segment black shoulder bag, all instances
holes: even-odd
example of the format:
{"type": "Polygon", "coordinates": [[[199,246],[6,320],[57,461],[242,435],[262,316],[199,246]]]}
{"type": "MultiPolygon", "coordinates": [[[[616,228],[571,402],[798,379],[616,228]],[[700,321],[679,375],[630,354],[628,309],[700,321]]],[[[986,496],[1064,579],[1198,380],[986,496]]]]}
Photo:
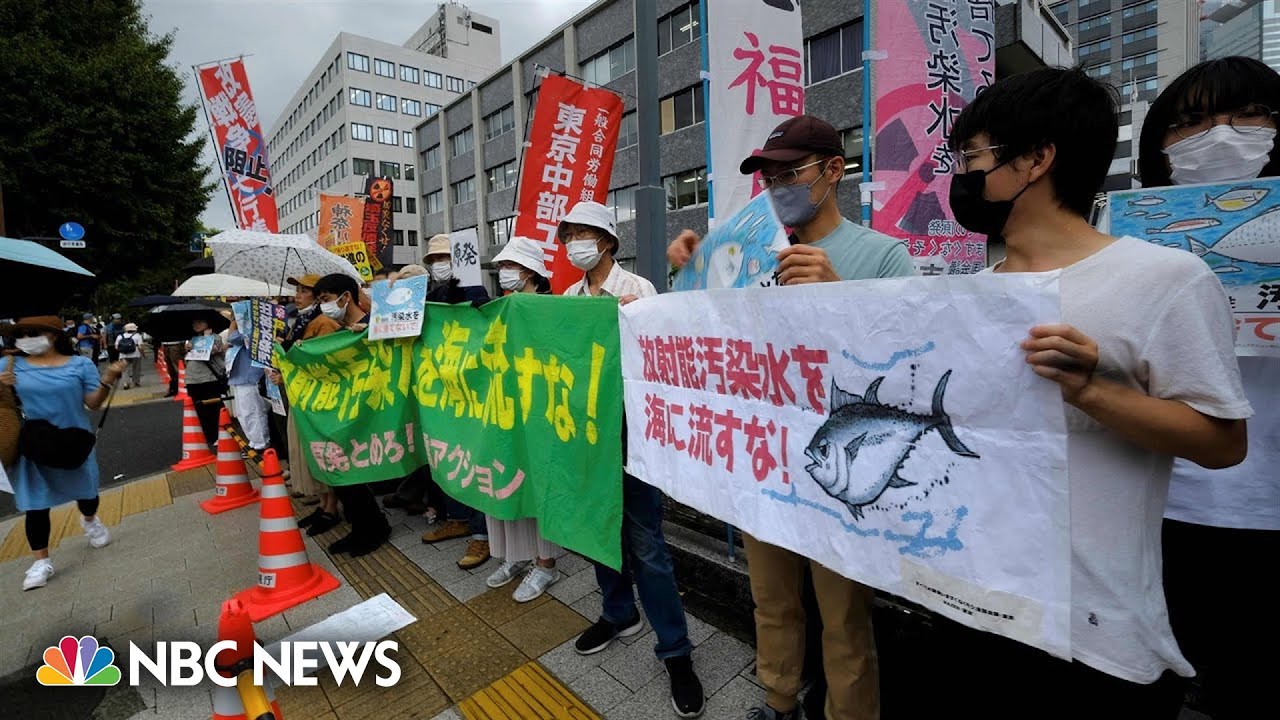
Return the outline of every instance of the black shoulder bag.
{"type": "Polygon", "coordinates": [[[97,434],[105,423],[115,392],[115,385],[112,385],[106,405],[97,427],[93,432],[79,428],[62,428],[42,419],[31,419],[25,417],[19,435],[18,450],[20,454],[38,465],[59,469],[69,470],[79,468],[86,462],[96,443],[97,434]]]}

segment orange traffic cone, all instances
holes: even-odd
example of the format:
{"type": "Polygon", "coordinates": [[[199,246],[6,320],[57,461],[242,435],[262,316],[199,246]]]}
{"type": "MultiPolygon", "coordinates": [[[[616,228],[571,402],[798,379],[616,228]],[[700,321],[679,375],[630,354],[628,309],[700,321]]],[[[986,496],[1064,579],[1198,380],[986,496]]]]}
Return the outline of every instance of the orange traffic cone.
{"type": "Polygon", "coordinates": [[[258,584],[236,594],[234,598],[244,603],[254,623],[340,587],[339,581],[326,571],[308,560],[302,535],[298,528],[276,454],[270,449],[264,453],[262,468],[263,475],[260,506],[259,557],[258,584]]]}
{"type": "Polygon", "coordinates": [[[216,514],[248,505],[258,501],[259,493],[252,485],[248,476],[246,466],[237,443],[230,435],[231,418],[227,409],[223,407],[220,413],[219,423],[220,431],[217,445],[216,466],[216,488],[214,497],[201,503],[200,507],[210,514],[216,514]]]}
{"type": "Polygon", "coordinates": [[[235,642],[235,649],[224,649],[215,656],[215,669],[225,678],[237,678],[236,687],[225,688],[220,686],[213,687],[213,720],[283,720],[278,704],[275,700],[270,681],[265,678],[262,686],[253,685],[253,665],[255,637],[249,616],[243,604],[239,600],[231,599],[223,603],[218,626],[218,642],[235,642]]]}
{"type": "Polygon", "coordinates": [[[191,399],[185,398],[182,441],[182,460],[170,467],[175,471],[182,471],[204,466],[216,461],[216,457],[209,450],[206,439],[191,399]]]}
{"type": "Polygon", "coordinates": [[[168,385],[170,378],[167,368],[167,364],[161,360],[157,360],[156,365],[157,372],[162,385],[168,385]]]}
{"type": "Polygon", "coordinates": [[[178,365],[179,384],[177,393],[174,397],[174,400],[180,402],[185,400],[189,397],[186,390],[185,371],[185,362],[180,361],[178,365]]]}

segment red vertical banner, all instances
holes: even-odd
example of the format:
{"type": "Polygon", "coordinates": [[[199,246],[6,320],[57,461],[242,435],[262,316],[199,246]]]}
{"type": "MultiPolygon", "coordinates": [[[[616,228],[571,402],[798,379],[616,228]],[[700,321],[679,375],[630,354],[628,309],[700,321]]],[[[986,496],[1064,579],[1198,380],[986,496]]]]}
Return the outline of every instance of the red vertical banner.
{"type": "Polygon", "coordinates": [[[561,218],[579,201],[605,202],[608,193],[615,151],[624,107],[618,94],[602,89],[589,89],[579,83],[554,74],[543,79],[539,90],[519,185],[519,201],[514,233],[537,241],[543,246],[553,292],[561,293],[582,277],[583,273],[569,263],[564,247],[557,240],[556,231],[561,218]]]}
{"type": "Polygon", "coordinates": [[[243,60],[234,60],[198,69],[201,97],[215,141],[239,229],[278,233],[278,219],[265,140],[251,93],[243,60]]]}

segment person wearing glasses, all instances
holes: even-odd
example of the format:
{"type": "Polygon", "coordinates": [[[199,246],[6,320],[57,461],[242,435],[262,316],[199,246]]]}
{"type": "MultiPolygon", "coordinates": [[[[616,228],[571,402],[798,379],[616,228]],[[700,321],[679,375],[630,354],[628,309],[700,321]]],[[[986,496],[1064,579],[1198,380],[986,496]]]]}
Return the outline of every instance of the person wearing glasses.
{"type": "MultiPolygon", "coordinates": [[[[1280,615],[1264,594],[1255,591],[1249,578],[1280,555],[1280,409],[1280,358],[1238,357],[1244,390],[1257,413],[1249,422],[1248,454],[1244,463],[1229,469],[1210,470],[1182,459],[1175,460],[1163,527],[1163,577],[1170,622],[1179,647],[1201,677],[1204,709],[1216,720],[1253,717],[1267,704],[1267,663],[1258,661],[1251,649],[1280,644],[1280,615]],[[1231,609],[1223,609],[1223,598],[1229,598],[1231,609]]],[[[1276,147],[1277,111],[1280,106],[1280,74],[1254,58],[1231,57],[1203,62],[1174,79],[1151,105],[1139,142],[1138,164],[1143,187],[1240,181],[1280,175],[1280,152],[1276,147]]]]}
{"type": "MultiPolygon", "coordinates": [[[[873,589],[788,550],[743,535],[755,609],[757,644],[757,676],[766,691],[765,705],[753,709],[748,717],[761,720],[791,720],[797,717],[805,655],[806,619],[803,601],[805,570],[810,570],[822,624],[822,657],[826,683],[825,716],[829,718],[874,718],[879,716],[878,664],[871,618],[873,589]]],[[[909,276],[917,275],[904,243],[843,218],[837,201],[838,187],[845,171],[844,148],[836,128],[816,116],[804,115],[786,120],[770,133],[761,152],[743,160],[739,169],[742,174],[758,174],[757,184],[767,192],[781,222],[792,230],[791,246],[779,253],[778,283],[784,285],[909,276]]],[[[693,231],[685,230],[668,247],[668,260],[679,268],[688,262],[700,239],[693,231]]]]}

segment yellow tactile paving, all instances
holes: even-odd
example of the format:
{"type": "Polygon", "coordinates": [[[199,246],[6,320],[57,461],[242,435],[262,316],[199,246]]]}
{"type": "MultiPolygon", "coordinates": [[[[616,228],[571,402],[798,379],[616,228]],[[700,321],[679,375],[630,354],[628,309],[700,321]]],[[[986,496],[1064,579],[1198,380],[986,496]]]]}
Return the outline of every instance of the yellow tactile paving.
{"type": "Polygon", "coordinates": [[[549,720],[597,720],[601,717],[536,662],[530,662],[459,703],[459,709],[467,720],[521,720],[527,718],[537,718],[549,720]]]}
{"type": "MultiPolygon", "coordinates": [[[[102,493],[100,497],[99,516],[106,526],[117,526],[123,517],[172,503],[168,486],[164,475],[146,480],[138,481],[102,493]]],[[[78,521],[79,515],[74,504],[70,503],[52,510],[51,517],[50,549],[56,549],[63,538],[81,535],[78,521]]],[[[29,551],[25,536],[25,521],[20,519],[14,526],[0,546],[0,563],[26,556],[29,551]]]]}
{"type": "Polygon", "coordinates": [[[122,489],[116,489],[102,494],[100,497],[100,504],[98,514],[103,523],[108,526],[115,526],[120,522],[121,516],[122,501],[124,494],[122,489]]]}
{"type": "Polygon", "coordinates": [[[124,496],[122,502],[121,516],[124,517],[158,508],[172,503],[168,482],[164,475],[128,484],[124,488],[124,496]]]}

